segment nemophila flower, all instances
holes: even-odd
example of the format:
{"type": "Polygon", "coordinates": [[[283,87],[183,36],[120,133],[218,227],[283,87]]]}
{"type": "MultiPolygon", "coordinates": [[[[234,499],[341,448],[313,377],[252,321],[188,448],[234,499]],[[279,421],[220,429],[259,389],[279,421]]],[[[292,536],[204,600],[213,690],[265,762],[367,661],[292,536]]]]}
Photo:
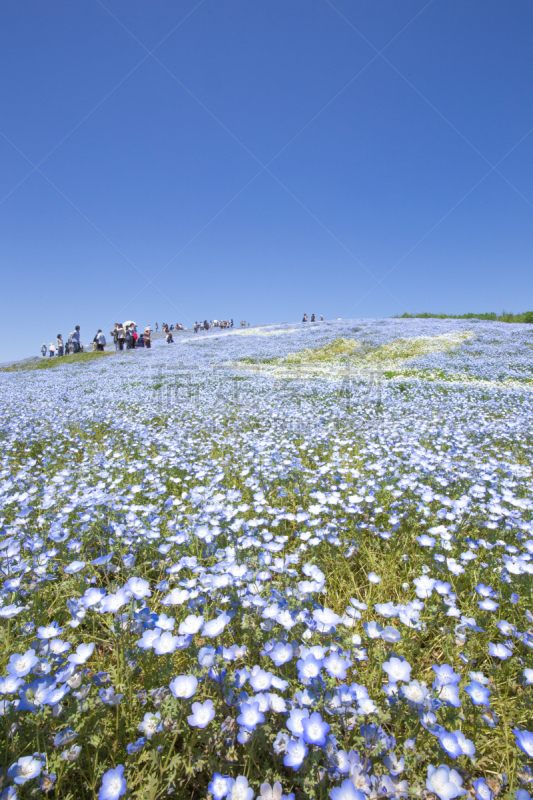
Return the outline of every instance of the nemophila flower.
{"type": "Polygon", "coordinates": [[[410,707],[417,710],[423,708],[429,695],[429,691],[424,683],[421,684],[418,680],[412,680],[409,684],[400,688],[400,695],[404,697],[407,700],[410,707]]]}
{"type": "Polygon", "coordinates": [[[273,675],[270,673],[263,670],[256,665],[253,669],[249,680],[251,687],[256,692],[266,691],[271,687],[273,675]]]}
{"type": "Polygon", "coordinates": [[[80,603],[87,609],[96,605],[102,601],[106,595],[105,589],[89,588],[85,593],[80,599],[80,603]]]}
{"type": "Polygon", "coordinates": [[[10,656],[6,669],[9,674],[19,678],[26,677],[36,664],[37,664],[39,660],[35,654],[35,650],[31,649],[22,654],[24,655],[16,654],[10,656]]]}
{"type": "Polygon", "coordinates": [[[371,639],[375,639],[380,638],[383,629],[378,623],[373,621],[363,623],[363,627],[366,633],[371,639]]]}
{"type": "Polygon", "coordinates": [[[374,703],[370,698],[364,698],[359,701],[357,708],[358,714],[367,716],[368,715],[376,712],[378,709],[374,703]]]}
{"type": "Polygon", "coordinates": [[[220,635],[231,620],[230,616],[224,612],[217,617],[204,624],[202,631],[202,635],[210,638],[214,638],[220,635]]]}
{"type": "Polygon", "coordinates": [[[98,609],[101,613],[117,613],[122,607],[128,603],[131,597],[131,594],[123,589],[119,589],[115,594],[108,594],[100,601],[98,609]]]}
{"type": "Polygon", "coordinates": [[[499,608],[500,604],[495,602],[492,598],[487,598],[481,601],[478,601],[478,606],[483,610],[489,611],[493,611],[499,608]]]}
{"type": "Polygon", "coordinates": [[[184,621],[179,625],[178,632],[183,635],[191,634],[193,635],[197,633],[201,628],[204,623],[204,616],[188,615],[184,621]]]}
{"type": "Polygon", "coordinates": [[[440,688],[447,685],[454,685],[459,683],[461,677],[460,674],[454,672],[453,667],[447,664],[439,665],[434,664],[431,668],[436,673],[436,678],[433,684],[433,688],[440,688]]]}
{"type": "Polygon", "coordinates": [[[164,613],[157,616],[155,623],[157,627],[164,631],[173,631],[175,624],[175,618],[170,618],[164,613]]]}
{"type": "Polygon", "coordinates": [[[261,713],[265,713],[269,710],[270,706],[270,697],[268,693],[257,693],[252,697],[252,701],[258,703],[261,713]]]}
{"type": "Polygon", "coordinates": [[[386,618],[393,618],[397,616],[397,607],[390,601],[386,603],[380,603],[373,605],[377,613],[386,618]]]}
{"type": "Polygon", "coordinates": [[[516,743],[521,750],[528,756],[533,759],[533,733],[526,731],[522,731],[518,729],[513,729],[513,733],[515,737],[516,743]]]}
{"type": "Polygon", "coordinates": [[[299,769],[308,754],[308,749],[305,744],[303,737],[296,740],[290,740],[286,746],[286,754],[283,762],[285,766],[290,767],[295,771],[299,769]]]}
{"type": "Polygon", "coordinates": [[[186,602],[189,599],[190,593],[187,589],[174,588],[169,594],[162,599],[161,604],[167,606],[180,605],[186,602]]]}
{"type": "Polygon", "coordinates": [[[63,698],[70,692],[70,687],[65,684],[62,686],[54,686],[49,689],[42,700],[43,705],[55,706],[56,704],[60,703],[63,698]]]}
{"type": "Polygon", "coordinates": [[[284,795],[282,791],[282,787],[279,781],[276,781],[272,787],[268,782],[260,785],[260,795],[258,795],[256,800],[294,800],[294,794],[284,795]]]}
{"type": "Polygon", "coordinates": [[[388,643],[393,644],[401,641],[401,635],[398,630],[391,626],[387,626],[380,632],[380,638],[384,641],[388,643]]]}
{"type": "Polygon", "coordinates": [[[102,784],[99,791],[98,800],[117,800],[126,792],[127,784],[124,775],[124,769],[123,765],[119,765],[114,769],[110,769],[103,775],[102,784]]]}
{"type": "Polygon", "coordinates": [[[512,651],[500,643],[496,644],[489,642],[489,654],[493,657],[505,660],[511,656],[512,656],[512,651]]]}
{"type": "Polygon", "coordinates": [[[526,790],[522,789],[517,789],[515,793],[515,799],[518,800],[531,800],[531,796],[530,795],[526,790]]]}
{"type": "Polygon", "coordinates": [[[254,731],[258,724],[262,724],[266,719],[259,709],[259,702],[253,702],[247,703],[245,702],[240,705],[240,714],[237,718],[237,723],[250,732],[254,731]]]}
{"type": "Polygon", "coordinates": [[[75,574],[80,571],[86,566],[86,562],[80,561],[73,561],[64,568],[64,572],[68,574],[75,574]]]}
{"type": "Polygon", "coordinates": [[[302,719],[309,719],[309,712],[307,708],[300,709],[296,708],[291,711],[288,719],[286,723],[287,728],[289,729],[294,736],[299,737],[303,735],[302,719]]]}
{"type": "Polygon", "coordinates": [[[485,779],[481,778],[473,781],[473,785],[475,792],[476,800],[493,800],[494,794],[486,782],[485,779]]]}
{"type": "Polygon", "coordinates": [[[36,635],[38,639],[47,640],[55,638],[60,636],[64,629],[58,627],[58,623],[54,622],[47,626],[42,626],[38,627],[36,635]]]}
{"type": "Polygon", "coordinates": [[[119,704],[124,694],[115,694],[115,690],[113,686],[106,688],[100,688],[98,694],[100,699],[104,704],[108,705],[115,706],[119,704]]]}
{"type": "Polygon", "coordinates": [[[212,700],[208,699],[202,703],[197,702],[193,703],[191,708],[192,714],[187,717],[189,725],[204,729],[215,716],[215,711],[212,700]]]}
{"type": "Polygon", "coordinates": [[[330,725],[323,721],[320,713],[314,711],[309,718],[304,717],[301,719],[301,723],[303,731],[303,737],[306,744],[312,744],[322,746],[325,744],[326,738],[330,730],[330,725]]]}
{"type": "Polygon", "coordinates": [[[434,683],[434,687],[436,695],[440,701],[446,705],[458,708],[461,706],[460,693],[460,689],[458,684],[449,684],[439,687],[435,687],[435,681],[434,683]]]}
{"type": "Polygon", "coordinates": [[[232,781],[233,779],[229,776],[224,776],[219,773],[214,773],[213,777],[208,786],[208,791],[212,796],[214,800],[223,800],[228,794],[230,790],[232,781]]]}
{"type": "Polygon", "coordinates": [[[318,631],[322,633],[334,633],[336,626],[341,622],[341,617],[327,607],[323,609],[315,609],[312,613],[313,618],[316,622],[318,631]]]}
{"type": "Polygon", "coordinates": [[[405,758],[403,757],[398,758],[395,752],[393,751],[383,758],[383,762],[386,767],[389,771],[392,776],[395,777],[401,774],[405,769],[405,758]]]}
{"type": "Polygon", "coordinates": [[[268,693],[269,703],[270,709],[276,713],[282,713],[287,711],[287,704],[284,698],[274,693],[268,693]]]}
{"type": "Polygon", "coordinates": [[[68,656],[67,661],[73,664],[78,665],[82,665],[90,658],[94,651],[95,644],[92,642],[89,644],[81,644],[77,646],[76,653],[68,656]]]}
{"type": "Polygon", "coordinates": [[[138,731],[144,734],[147,739],[150,739],[154,734],[163,731],[163,725],[161,721],[161,716],[160,712],[153,713],[148,711],[144,716],[143,720],[138,727],[138,731]]]}
{"type": "Polygon", "coordinates": [[[323,666],[326,670],[329,676],[343,681],[346,677],[346,672],[352,665],[351,659],[340,657],[344,654],[337,652],[333,652],[323,660],[323,666]]]}
{"type": "Polygon", "coordinates": [[[391,657],[390,660],[382,664],[382,668],[387,674],[391,683],[396,683],[399,681],[403,681],[408,682],[410,679],[411,666],[405,659],[396,657],[391,657]]]}
{"type": "Polygon", "coordinates": [[[523,675],[525,679],[525,685],[532,685],[533,683],[533,669],[527,668],[526,667],[523,671],[523,675]]]}
{"type": "Polygon", "coordinates": [[[187,699],[193,696],[197,689],[198,681],[196,677],[192,675],[179,675],[172,679],[169,685],[169,689],[174,697],[182,699],[187,699]]]}
{"type": "Polygon", "coordinates": [[[173,634],[169,631],[165,631],[157,638],[153,641],[152,646],[156,655],[162,655],[172,653],[177,649],[180,643],[180,637],[171,635],[173,634]]]}
{"type": "Polygon", "coordinates": [[[297,620],[295,616],[289,609],[286,608],[281,610],[277,613],[275,617],[275,621],[288,631],[297,624],[297,620]]]}
{"type": "Polygon", "coordinates": [[[10,619],[21,613],[25,610],[25,606],[17,606],[14,604],[4,606],[0,607],[0,618],[6,619],[10,619]]]}
{"type": "Polygon", "coordinates": [[[215,662],[216,656],[216,649],[213,647],[208,645],[201,648],[198,655],[198,662],[201,666],[205,668],[209,668],[213,666],[215,662]]]}
{"type": "Polygon", "coordinates": [[[288,662],[292,659],[294,652],[292,646],[288,643],[278,642],[268,655],[277,667],[279,667],[288,662]]]}
{"type": "Polygon", "coordinates": [[[55,686],[55,680],[48,675],[41,678],[36,679],[19,690],[19,696],[18,711],[28,710],[35,713],[44,702],[47,694],[51,688],[55,686]]]}
{"type": "Polygon", "coordinates": [[[455,734],[442,730],[439,735],[439,742],[441,746],[451,758],[455,759],[462,755],[463,755],[463,750],[455,734]]]}
{"type": "Polygon", "coordinates": [[[484,598],[492,598],[498,595],[491,586],[487,586],[481,583],[480,583],[475,587],[475,591],[479,594],[484,598]]]}
{"type": "Polygon", "coordinates": [[[20,687],[24,685],[24,680],[20,678],[15,675],[8,674],[6,678],[0,678],[0,694],[6,695],[15,693],[20,687]]]}
{"type": "Polygon", "coordinates": [[[333,800],[365,800],[365,794],[359,790],[355,788],[354,783],[349,779],[345,779],[341,785],[332,789],[329,796],[333,800]]]}
{"type": "Polygon", "coordinates": [[[143,749],[147,742],[146,737],[139,737],[135,743],[130,743],[125,747],[129,755],[134,755],[139,752],[143,749]]]}
{"type": "Polygon", "coordinates": [[[416,540],[421,546],[433,548],[437,540],[435,538],[426,534],[423,534],[417,537],[416,536],[416,540]]]}
{"type": "Polygon", "coordinates": [[[462,779],[458,773],[454,770],[445,765],[440,765],[437,769],[433,765],[429,765],[427,771],[426,790],[435,794],[442,800],[453,800],[457,797],[467,793],[462,787],[462,779]]]}
{"type": "Polygon", "coordinates": [[[519,635],[518,629],[513,625],[503,619],[500,619],[497,624],[498,629],[505,635],[508,636],[515,637],[519,635]]]}
{"type": "Polygon", "coordinates": [[[32,756],[26,756],[18,759],[18,761],[9,767],[7,773],[8,777],[12,778],[15,784],[22,785],[28,781],[38,777],[40,775],[43,765],[40,759],[38,759],[32,756]]]}
{"type": "Polygon", "coordinates": [[[254,792],[253,788],[249,787],[247,778],[243,776],[238,776],[235,780],[231,779],[231,784],[228,796],[229,800],[254,800],[254,792]]]}
{"type": "Polygon", "coordinates": [[[77,733],[70,728],[66,728],[55,736],[53,742],[55,747],[61,747],[69,744],[75,741],[78,735],[77,733]]]}
{"type": "Polygon", "coordinates": [[[416,589],[416,593],[419,598],[423,599],[431,597],[435,585],[435,581],[426,575],[422,575],[420,578],[414,579],[413,583],[415,584],[416,589]]]}
{"type": "Polygon", "coordinates": [[[156,628],[145,630],[140,640],[138,640],[136,644],[140,649],[145,650],[152,649],[154,642],[158,640],[162,633],[162,630],[157,627],[156,628]]]}
{"type": "Polygon", "coordinates": [[[312,653],[310,653],[304,657],[306,658],[301,658],[295,663],[298,670],[298,679],[304,684],[308,684],[315,680],[320,674],[320,670],[322,669],[322,661],[318,661],[312,653]]]}
{"type": "Polygon", "coordinates": [[[61,755],[61,759],[66,762],[70,763],[74,763],[79,757],[82,751],[82,747],[77,745],[73,745],[67,750],[62,751],[61,755]]]}
{"type": "Polygon", "coordinates": [[[372,571],[367,575],[368,581],[374,584],[379,584],[377,583],[381,582],[381,577],[379,577],[376,573],[372,571]]]}

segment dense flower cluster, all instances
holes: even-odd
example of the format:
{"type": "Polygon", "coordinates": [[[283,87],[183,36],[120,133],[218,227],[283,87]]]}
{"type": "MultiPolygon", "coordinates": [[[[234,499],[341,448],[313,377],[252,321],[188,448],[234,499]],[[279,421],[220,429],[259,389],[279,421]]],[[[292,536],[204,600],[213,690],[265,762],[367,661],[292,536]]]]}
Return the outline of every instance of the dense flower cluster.
{"type": "Polygon", "coordinates": [[[15,798],[22,787],[113,800],[125,794],[138,798],[210,796],[215,800],[274,800],[327,797],[333,800],[397,799],[425,791],[447,800],[466,794],[489,800],[512,787],[519,800],[529,800],[533,778],[528,762],[533,758],[533,605],[533,492],[530,421],[533,417],[531,326],[451,320],[387,320],[270,327],[180,340],[177,348],[118,354],[94,364],[1,374],[0,553],[1,717],[6,745],[0,799],[15,798]],[[327,355],[313,374],[278,376],[267,363],[317,348],[327,355]],[[334,348],[334,342],[354,338],[358,348],[334,348]]]}

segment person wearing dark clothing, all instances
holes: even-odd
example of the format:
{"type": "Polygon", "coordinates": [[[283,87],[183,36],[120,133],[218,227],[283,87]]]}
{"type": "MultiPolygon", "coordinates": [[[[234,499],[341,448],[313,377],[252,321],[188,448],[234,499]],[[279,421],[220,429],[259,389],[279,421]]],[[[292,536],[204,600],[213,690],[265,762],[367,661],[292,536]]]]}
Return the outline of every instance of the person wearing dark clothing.
{"type": "Polygon", "coordinates": [[[118,338],[119,324],[115,322],[115,326],[114,328],[110,333],[111,337],[112,336],[115,347],[115,351],[119,349],[118,338]]]}
{"type": "Polygon", "coordinates": [[[169,330],[166,337],[166,342],[169,343],[174,343],[173,336],[172,338],[172,334],[169,330]]]}
{"type": "Polygon", "coordinates": [[[77,325],[73,334],[72,333],[73,352],[76,353],[80,352],[80,327],[81,326],[77,325]]]}

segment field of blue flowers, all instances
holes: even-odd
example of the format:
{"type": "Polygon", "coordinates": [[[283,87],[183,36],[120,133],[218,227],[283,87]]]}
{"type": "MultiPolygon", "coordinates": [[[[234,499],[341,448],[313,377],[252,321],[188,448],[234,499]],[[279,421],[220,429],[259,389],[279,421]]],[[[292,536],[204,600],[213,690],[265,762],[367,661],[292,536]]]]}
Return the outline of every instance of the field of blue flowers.
{"type": "Polygon", "coordinates": [[[173,346],[157,340],[151,350],[124,352],[92,361],[0,372],[0,637],[0,800],[48,795],[66,800],[158,800],[163,797],[244,800],[397,800],[410,797],[528,800],[533,790],[533,482],[531,465],[533,404],[533,325],[465,320],[388,319],[277,325],[227,332],[182,335],[173,346]]]}

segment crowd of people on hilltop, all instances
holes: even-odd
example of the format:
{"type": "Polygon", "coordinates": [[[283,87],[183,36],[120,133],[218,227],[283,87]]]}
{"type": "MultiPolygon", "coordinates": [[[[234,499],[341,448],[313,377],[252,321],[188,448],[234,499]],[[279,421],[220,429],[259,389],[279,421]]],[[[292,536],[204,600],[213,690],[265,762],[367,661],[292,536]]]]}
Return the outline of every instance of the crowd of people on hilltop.
{"type": "MultiPolygon", "coordinates": [[[[304,313],[303,316],[302,322],[304,322],[304,323],[309,321],[306,313],[304,313]]],[[[313,313],[311,316],[310,322],[316,322],[315,314],[313,313]]],[[[324,319],[322,315],[321,314],[319,322],[320,321],[324,321],[324,319]]]]}
{"type": "Polygon", "coordinates": [[[209,320],[205,319],[202,323],[202,321],[198,322],[196,320],[193,327],[194,333],[198,333],[200,331],[207,331],[216,328],[226,329],[234,327],[233,319],[227,320],[209,320]]]}
{"type": "MultiPolygon", "coordinates": [[[[110,333],[115,349],[119,350],[151,347],[151,327],[147,326],[144,331],[138,333],[136,323],[115,323],[114,329],[110,333]]],[[[57,333],[56,343],[50,342],[48,347],[44,342],[41,347],[41,353],[43,357],[60,357],[84,352],[84,346],[81,340],[80,326],[76,326],[74,331],[70,333],[68,339],[64,342],[62,335],[57,333]]],[[[92,350],[104,352],[107,342],[106,338],[102,330],[98,329],[92,341],[92,350]]]]}
{"type": "MultiPolygon", "coordinates": [[[[142,332],[138,333],[136,323],[130,322],[128,323],[115,323],[114,329],[110,333],[114,346],[117,351],[151,347],[151,336],[152,330],[149,325],[142,332]]],[[[41,347],[41,353],[43,357],[59,357],[84,352],[84,347],[81,340],[80,328],[78,324],[65,343],[61,334],[57,334],[55,346],[51,341],[48,346],[44,342],[41,347]]],[[[233,319],[225,320],[206,320],[194,323],[193,327],[194,333],[212,330],[213,328],[230,329],[234,327],[233,319]]],[[[160,328],[165,335],[167,344],[174,343],[172,332],[187,330],[181,323],[169,324],[164,322],[160,328]]],[[[104,351],[107,341],[102,329],[98,329],[92,341],[92,351],[104,351]]],[[[250,326],[249,322],[241,319],[240,326],[245,327],[250,326]]],[[[155,332],[159,332],[159,324],[155,322],[155,332]]],[[[306,314],[304,320],[307,321],[306,314]]],[[[313,316],[311,321],[315,321],[313,316]]]]}

